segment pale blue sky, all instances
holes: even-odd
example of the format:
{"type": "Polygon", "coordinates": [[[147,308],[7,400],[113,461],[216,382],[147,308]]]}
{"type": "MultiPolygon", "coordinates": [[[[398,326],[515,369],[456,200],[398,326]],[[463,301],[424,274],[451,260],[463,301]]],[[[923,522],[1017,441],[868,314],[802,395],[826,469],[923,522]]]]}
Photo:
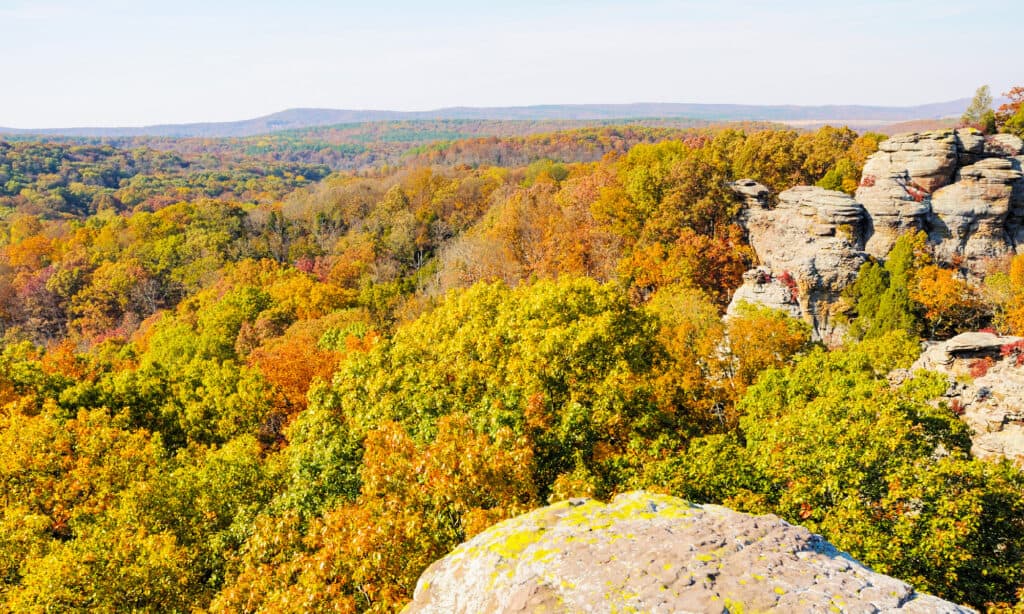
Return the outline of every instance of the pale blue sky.
{"type": "Polygon", "coordinates": [[[245,0],[182,0],[157,2],[117,0],[0,0],[0,127],[115,126],[242,119],[293,107],[423,110],[455,105],[484,106],[571,103],[681,102],[768,104],[861,104],[906,105],[969,97],[977,86],[988,82],[996,93],[1024,82],[1022,0],[991,0],[972,7],[962,0],[905,0],[832,3],[792,0],[770,2],[633,0],[521,0],[501,4],[458,0],[338,2],[245,0]]]}

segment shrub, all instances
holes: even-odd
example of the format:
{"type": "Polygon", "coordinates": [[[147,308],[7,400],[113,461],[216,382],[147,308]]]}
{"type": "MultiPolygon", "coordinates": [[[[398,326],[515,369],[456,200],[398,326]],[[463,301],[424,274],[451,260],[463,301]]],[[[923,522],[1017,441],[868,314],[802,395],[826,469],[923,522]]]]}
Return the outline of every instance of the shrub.
{"type": "Polygon", "coordinates": [[[797,283],[793,276],[788,271],[784,271],[778,278],[779,281],[789,289],[791,299],[794,303],[798,301],[799,291],[797,283]]]}
{"type": "Polygon", "coordinates": [[[1000,350],[1003,357],[1014,357],[1016,366],[1024,365],[1024,340],[1002,345],[1000,350]]]}
{"type": "Polygon", "coordinates": [[[985,357],[985,358],[973,360],[969,366],[969,370],[970,374],[973,378],[977,378],[985,376],[990,368],[995,364],[994,360],[990,357],[985,357]]]}

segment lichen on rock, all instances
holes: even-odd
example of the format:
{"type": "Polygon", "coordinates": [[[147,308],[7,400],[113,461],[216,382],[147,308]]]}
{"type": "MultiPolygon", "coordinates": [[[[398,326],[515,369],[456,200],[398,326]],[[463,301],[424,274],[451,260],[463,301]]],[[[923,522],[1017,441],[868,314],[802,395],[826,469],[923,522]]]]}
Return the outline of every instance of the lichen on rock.
{"type": "Polygon", "coordinates": [[[966,608],[915,591],[908,584],[869,570],[816,535],[773,516],[751,516],[713,505],[695,505],[677,498],[644,492],[621,494],[608,504],[590,500],[566,501],[505,521],[476,536],[430,567],[420,579],[407,613],[550,612],[753,612],[768,611],[971,612],[966,608]]]}

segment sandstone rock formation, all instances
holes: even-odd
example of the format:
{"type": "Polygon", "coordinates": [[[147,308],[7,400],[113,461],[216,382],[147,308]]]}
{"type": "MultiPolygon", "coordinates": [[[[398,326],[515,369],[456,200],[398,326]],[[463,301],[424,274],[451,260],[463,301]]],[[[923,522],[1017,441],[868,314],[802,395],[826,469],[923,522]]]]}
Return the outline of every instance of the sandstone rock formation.
{"type": "Polygon", "coordinates": [[[773,275],[769,267],[758,267],[743,274],[743,283],[735,292],[727,309],[726,317],[732,317],[738,314],[740,304],[747,303],[764,306],[784,311],[791,317],[802,318],[803,312],[800,305],[798,292],[795,287],[791,287],[782,279],[773,275]]]}
{"type": "Polygon", "coordinates": [[[913,133],[894,136],[879,144],[879,150],[866,161],[855,199],[869,211],[872,227],[866,245],[867,251],[877,258],[884,258],[892,248],[898,236],[904,232],[924,229],[930,207],[924,200],[926,195],[952,182],[958,163],[958,139],[955,131],[941,131],[930,133],[913,133]]]}
{"type": "Polygon", "coordinates": [[[1024,186],[1021,170],[1021,155],[1024,145],[1019,138],[1011,135],[983,136],[974,130],[943,130],[931,132],[896,135],[881,143],[878,150],[865,164],[856,198],[867,210],[872,225],[864,247],[872,255],[882,259],[888,254],[900,233],[910,230],[925,230],[940,260],[950,262],[955,257],[962,258],[970,269],[980,272],[985,260],[1013,253],[1017,245],[1016,236],[1024,202],[1019,199],[1024,186]],[[1011,224],[1010,212],[1015,209],[1015,214],[1011,224]]]}
{"type": "Polygon", "coordinates": [[[432,613],[445,614],[491,612],[699,612],[826,612],[830,611],[947,613],[972,611],[931,596],[919,594],[902,581],[870,571],[816,535],[773,516],[751,516],[713,505],[699,506],[672,497],[636,492],[618,496],[608,505],[590,500],[564,502],[514,518],[483,532],[431,566],[420,578],[408,614],[432,613]]]}
{"type": "Polygon", "coordinates": [[[949,262],[959,255],[965,258],[967,267],[981,271],[985,260],[1014,254],[1014,243],[1008,231],[1007,225],[1014,185],[1023,176],[1010,160],[1005,158],[987,158],[959,169],[954,183],[936,190],[931,197],[931,212],[927,224],[930,242],[934,244],[935,254],[942,261],[949,262]]]}
{"type": "MultiPolygon", "coordinates": [[[[764,268],[759,273],[756,269],[744,277],[744,284],[733,297],[730,313],[740,301],[752,301],[787,310],[811,323],[816,338],[828,341],[839,336],[840,331],[836,331],[832,310],[844,288],[855,280],[860,266],[867,258],[863,250],[863,240],[868,222],[864,208],[846,194],[816,187],[800,186],[779,194],[777,206],[769,209],[766,198],[759,198],[752,207],[750,197],[741,220],[748,233],[749,240],[764,268]],[[795,282],[792,300],[784,300],[789,290],[783,284],[791,279],[795,282]]],[[[746,194],[762,194],[763,187],[749,181],[733,187],[746,194]]]]}
{"type": "Polygon", "coordinates": [[[1024,366],[1018,366],[1016,356],[1003,357],[1000,350],[1003,346],[1021,341],[1020,337],[1003,337],[988,333],[964,333],[944,342],[931,345],[913,366],[911,370],[924,369],[946,374],[949,384],[944,400],[956,411],[972,430],[972,454],[979,458],[1008,458],[1024,466],[1024,366]]]}
{"type": "MultiPolygon", "coordinates": [[[[990,260],[1024,251],[1024,141],[1012,135],[984,136],[973,130],[943,130],[897,135],[881,143],[878,151],[867,160],[855,197],[814,187],[797,187],[778,194],[778,206],[770,207],[768,189],[752,180],[736,181],[731,187],[744,198],[745,206],[740,220],[763,267],[770,273],[769,280],[790,276],[797,280],[799,315],[811,324],[816,338],[830,344],[840,342],[844,332],[835,325],[837,304],[842,290],[856,279],[857,270],[869,255],[885,259],[901,232],[925,230],[940,263],[955,263],[980,276],[990,260]]],[[[778,308],[777,291],[764,284],[765,275],[750,273],[732,301],[753,300],[778,308]]]]}

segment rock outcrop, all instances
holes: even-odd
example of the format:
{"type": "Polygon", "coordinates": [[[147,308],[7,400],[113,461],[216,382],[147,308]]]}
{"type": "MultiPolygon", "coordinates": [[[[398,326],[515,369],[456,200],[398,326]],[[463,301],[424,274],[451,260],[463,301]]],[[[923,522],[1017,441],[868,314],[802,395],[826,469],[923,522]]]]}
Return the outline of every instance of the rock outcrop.
{"type": "Polygon", "coordinates": [[[973,130],[943,130],[931,132],[896,135],[881,143],[878,151],[866,161],[856,199],[868,212],[872,226],[864,247],[872,255],[882,259],[888,254],[900,233],[910,230],[927,232],[940,260],[950,262],[955,258],[962,259],[968,268],[980,273],[986,260],[1014,253],[1021,209],[1020,193],[1024,188],[1021,170],[1021,158],[1024,142],[1012,135],[985,137],[973,130]],[[1011,209],[1016,214],[1011,221],[1011,209]]]}
{"type": "Polygon", "coordinates": [[[895,135],[879,144],[879,150],[866,161],[855,197],[869,213],[872,227],[866,242],[867,251],[877,258],[884,258],[892,248],[898,236],[904,232],[924,230],[930,206],[925,201],[926,195],[953,182],[958,163],[958,138],[955,131],[895,135]]]}
{"type": "Polygon", "coordinates": [[[963,333],[949,340],[929,346],[913,366],[912,370],[924,369],[941,373],[947,376],[949,384],[944,400],[972,429],[972,454],[977,457],[990,459],[1007,458],[1024,466],[1024,366],[1018,365],[1017,356],[1003,356],[1001,351],[1004,346],[1021,341],[1020,337],[1003,337],[988,333],[963,333]]]}
{"type": "Polygon", "coordinates": [[[930,242],[934,245],[935,254],[940,261],[950,262],[958,256],[963,257],[968,268],[980,271],[984,268],[984,260],[1013,254],[1015,245],[1007,226],[1014,186],[1023,175],[1009,158],[987,158],[961,168],[957,172],[956,181],[935,191],[930,198],[931,212],[927,224],[930,242]]]}
{"type": "MultiPolygon", "coordinates": [[[[764,198],[754,201],[757,205],[752,207],[750,197],[741,219],[751,244],[763,266],[744,276],[744,284],[733,297],[730,313],[740,301],[752,301],[787,310],[810,323],[816,338],[829,341],[840,336],[835,326],[832,310],[844,288],[855,280],[859,269],[867,257],[862,248],[868,221],[864,208],[846,194],[815,187],[801,186],[779,193],[777,206],[770,208],[764,198]]],[[[741,193],[752,194],[768,193],[762,185],[747,181],[741,186],[741,193]]]]}
{"type": "Polygon", "coordinates": [[[799,294],[795,281],[791,281],[790,276],[781,278],[774,276],[768,267],[760,267],[747,271],[743,276],[743,283],[735,292],[727,309],[726,317],[734,317],[738,314],[743,303],[765,306],[783,311],[791,317],[802,318],[803,312],[799,302],[799,294]]]}
{"type": "Polygon", "coordinates": [[[698,506],[672,497],[636,492],[618,496],[608,505],[590,500],[563,502],[505,521],[474,537],[431,566],[420,578],[407,614],[503,612],[647,612],[651,613],[797,611],[960,613],[973,611],[913,590],[903,582],[869,570],[816,535],[773,516],[751,516],[713,505],[698,506]]]}
{"type": "MultiPolygon", "coordinates": [[[[858,268],[870,256],[885,259],[900,234],[909,231],[925,231],[939,261],[964,267],[981,276],[991,260],[1024,251],[1024,141],[1013,135],[984,136],[973,130],[943,130],[897,135],[879,144],[879,151],[868,158],[855,197],[814,187],[797,187],[778,194],[778,205],[771,208],[768,189],[752,180],[736,181],[731,187],[742,196],[746,205],[740,220],[759,259],[774,280],[790,275],[798,283],[800,316],[812,325],[815,338],[831,344],[840,341],[843,333],[834,323],[840,291],[855,280],[858,268]]],[[[765,276],[746,278],[733,301],[775,297],[775,293],[759,291],[755,281],[765,276]]]]}

